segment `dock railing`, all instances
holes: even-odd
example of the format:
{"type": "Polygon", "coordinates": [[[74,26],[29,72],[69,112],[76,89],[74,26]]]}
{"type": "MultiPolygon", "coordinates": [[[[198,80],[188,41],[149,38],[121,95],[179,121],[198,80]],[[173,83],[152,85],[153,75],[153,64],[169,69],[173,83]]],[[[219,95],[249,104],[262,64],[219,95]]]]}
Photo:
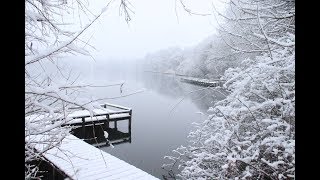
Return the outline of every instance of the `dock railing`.
{"type": "Polygon", "coordinates": [[[78,114],[70,114],[70,117],[73,119],[64,125],[81,125],[83,126],[89,124],[101,123],[103,122],[108,123],[111,121],[115,121],[115,125],[117,128],[117,121],[120,120],[129,119],[129,126],[131,126],[131,123],[132,109],[127,107],[122,106],[109,103],[104,103],[99,105],[103,108],[101,109],[94,109],[97,110],[102,110],[102,112],[95,113],[93,114],[94,120],[92,120],[86,119],[91,117],[89,111],[82,107],[76,107],[68,108],[73,110],[86,111],[78,114]],[[109,109],[108,110],[108,106],[114,108],[119,110],[109,109]]]}

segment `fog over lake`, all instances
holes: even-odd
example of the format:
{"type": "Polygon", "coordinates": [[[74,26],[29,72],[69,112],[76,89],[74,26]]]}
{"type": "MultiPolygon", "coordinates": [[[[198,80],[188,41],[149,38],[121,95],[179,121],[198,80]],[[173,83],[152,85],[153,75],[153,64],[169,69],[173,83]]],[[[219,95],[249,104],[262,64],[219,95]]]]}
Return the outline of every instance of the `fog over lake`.
{"type": "MultiPolygon", "coordinates": [[[[73,65],[75,71],[81,74],[79,79],[84,82],[96,85],[109,85],[124,82],[121,91],[119,85],[115,86],[95,88],[87,88],[87,92],[83,95],[90,95],[96,98],[109,98],[111,99],[101,100],[101,103],[106,102],[132,108],[132,113],[131,142],[115,145],[114,148],[108,147],[102,147],[101,149],[161,179],[167,173],[160,167],[168,161],[163,158],[167,155],[172,155],[172,151],[181,145],[186,146],[188,141],[187,137],[189,132],[194,128],[193,122],[202,122],[206,117],[207,109],[217,100],[223,98],[222,95],[211,89],[180,82],[179,78],[171,75],[166,75],[155,73],[146,72],[139,66],[139,62],[129,63],[126,61],[116,60],[118,61],[94,62],[96,63],[88,62],[88,66],[84,63],[73,65]]],[[[127,131],[128,126],[126,121],[118,121],[118,129],[121,131],[127,131]]]]}

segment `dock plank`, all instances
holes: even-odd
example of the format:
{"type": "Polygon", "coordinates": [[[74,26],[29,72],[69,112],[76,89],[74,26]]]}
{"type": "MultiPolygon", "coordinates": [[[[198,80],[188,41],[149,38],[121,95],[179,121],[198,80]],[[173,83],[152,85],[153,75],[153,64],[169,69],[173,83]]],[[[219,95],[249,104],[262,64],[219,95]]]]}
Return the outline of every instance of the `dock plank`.
{"type": "MultiPolygon", "coordinates": [[[[72,179],[76,179],[80,180],[85,179],[127,179],[131,177],[135,179],[159,179],[138,168],[99,149],[85,142],[70,134],[68,134],[66,138],[64,138],[59,148],[55,147],[43,153],[43,156],[72,179]],[[103,155],[104,161],[101,155],[103,155]],[[105,164],[106,161],[107,167],[105,164]]],[[[44,146],[40,145],[36,145],[35,148],[40,152],[44,146]]]]}
{"type": "MultiPolygon", "coordinates": [[[[85,122],[92,122],[101,120],[105,120],[108,119],[104,116],[94,116],[93,118],[89,117],[85,118],[85,122]]],[[[109,115],[109,119],[111,120],[117,118],[121,118],[128,117],[129,119],[130,115],[129,113],[123,113],[121,114],[115,114],[109,115]]],[[[74,119],[69,121],[65,124],[71,124],[82,123],[82,119],[80,118],[76,118],[74,119]]]]}
{"type": "MultiPolygon", "coordinates": [[[[67,117],[72,119],[61,125],[64,126],[86,126],[90,125],[90,126],[94,123],[104,123],[114,121],[125,120],[127,119],[131,121],[132,110],[133,109],[106,103],[102,104],[100,108],[94,109],[92,110],[93,114],[91,114],[88,110],[76,108],[70,108],[76,110],[67,115],[67,117]],[[119,108],[116,110],[112,109],[108,109],[107,106],[111,106],[115,108],[119,108]]],[[[24,117],[26,122],[34,123],[43,119],[45,119],[51,116],[49,113],[45,113],[47,114],[35,114],[28,116],[24,117]]],[[[61,118],[65,118],[63,116],[58,114],[54,114],[56,117],[61,116],[61,118]]]]}

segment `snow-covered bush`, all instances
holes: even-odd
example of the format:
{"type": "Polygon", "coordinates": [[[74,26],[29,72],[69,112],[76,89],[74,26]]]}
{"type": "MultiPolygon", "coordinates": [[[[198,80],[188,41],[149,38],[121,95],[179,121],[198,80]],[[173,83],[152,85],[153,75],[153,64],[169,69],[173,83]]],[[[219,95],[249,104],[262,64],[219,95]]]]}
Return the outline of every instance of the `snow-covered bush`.
{"type": "Polygon", "coordinates": [[[209,109],[210,115],[206,121],[199,125],[197,130],[190,133],[191,143],[189,147],[179,149],[179,152],[191,159],[185,160],[181,159],[181,165],[184,166],[180,176],[184,179],[196,179],[200,177],[207,179],[212,178],[225,179],[229,179],[249,177],[252,179],[286,179],[294,176],[295,168],[295,85],[294,79],[295,75],[294,66],[295,68],[294,54],[284,50],[282,55],[276,56],[272,62],[268,56],[263,56],[257,57],[255,61],[246,60],[243,68],[230,69],[224,74],[231,94],[227,98],[217,103],[214,107],[209,109]]]}
{"type": "Polygon", "coordinates": [[[258,1],[247,0],[241,1],[235,1],[231,0],[229,13],[234,14],[233,18],[227,17],[226,25],[236,25],[240,27],[245,27],[244,31],[239,31],[236,35],[237,29],[230,31],[226,28],[222,28],[221,33],[224,37],[225,42],[237,52],[245,53],[254,50],[251,46],[255,46],[261,53],[253,57],[244,59],[239,67],[227,69],[222,78],[225,82],[224,87],[231,93],[223,100],[218,102],[208,110],[210,114],[204,122],[197,125],[197,129],[189,134],[190,146],[177,148],[174,152],[179,156],[167,156],[172,163],[163,165],[171,167],[177,164],[181,171],[178,176],[184,179],[294,179],[295,173],[295,72],[294,1],[280,1],[276,0],[258,1]],[[250,46],[245,44],[249,42],[250,46]]]}

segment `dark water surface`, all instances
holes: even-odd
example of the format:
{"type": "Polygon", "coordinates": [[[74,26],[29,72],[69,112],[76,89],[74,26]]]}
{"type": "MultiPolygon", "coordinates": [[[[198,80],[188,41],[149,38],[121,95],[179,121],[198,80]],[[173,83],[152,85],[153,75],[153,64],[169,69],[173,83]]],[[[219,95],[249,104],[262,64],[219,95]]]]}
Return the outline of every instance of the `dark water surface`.
{"type": "MultiPolygon", "coordinates": [[[[202,122],[206,117],[207,108],[212,105],[214,100],[221,99],[221,95],[217,94],[212,90],[198,90],[204,88],[180,82],[178,78],[171,76],[143,72],[134,68],[123,68],[120,64],[106,67],[97,67],[90,73],[87,74],[91,83],[100,84],[110,84],[120,82],[125,82],[121,90],[119,86],[100,88],[93,88],[89,90],[96,98],[111,98],[102,101],[132,108],[131,142],[114,145],[114,148],[108,147],[102,147],[101,149],[141,169],[161,179],[168,173],[161,168],[162,164],[169,162],[163,156],[172,155],[172,151],[181,145],[187,145],[187,138],[188,134],[193,128],[192,122],[202,122]],[[144,91],[127,97],[126,95],[142,90],[144,91]],[[126,97],[116,98],[120,96],[126,97]]],[[[127,131],[128,125],[126,120],[117,122],[119,130],[127,131]]]]}

